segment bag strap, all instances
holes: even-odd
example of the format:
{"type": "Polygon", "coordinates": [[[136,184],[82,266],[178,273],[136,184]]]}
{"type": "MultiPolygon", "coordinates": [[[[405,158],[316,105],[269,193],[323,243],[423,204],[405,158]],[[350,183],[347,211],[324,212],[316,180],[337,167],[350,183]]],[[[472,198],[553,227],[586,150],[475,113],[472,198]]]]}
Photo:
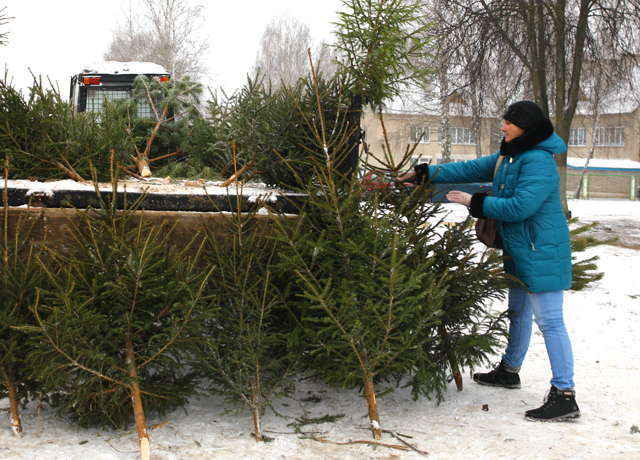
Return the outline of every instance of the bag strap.
{"type": "Polygon", "coordinates": [[[499,155],[499,157],[495,166],[493,178],[494,177],[495,180],[495,176],[497,172],[499,166],[504,157],[501,155],[499,155]]]}

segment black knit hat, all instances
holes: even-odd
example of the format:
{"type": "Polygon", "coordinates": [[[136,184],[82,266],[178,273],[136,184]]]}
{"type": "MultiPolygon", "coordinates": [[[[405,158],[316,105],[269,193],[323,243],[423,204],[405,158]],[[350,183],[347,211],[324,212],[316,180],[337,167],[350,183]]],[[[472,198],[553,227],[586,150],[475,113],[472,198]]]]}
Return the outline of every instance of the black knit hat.
{"type": "Polygon", "coordinates": [[[540,125],[543,121],[547,119],[542,109],[536,103],[529,101],[519,101],[509,106],[506,110],[503,116],[503,119],[510,122],[524,130],[525,132],[530,131],[540,125]]]}

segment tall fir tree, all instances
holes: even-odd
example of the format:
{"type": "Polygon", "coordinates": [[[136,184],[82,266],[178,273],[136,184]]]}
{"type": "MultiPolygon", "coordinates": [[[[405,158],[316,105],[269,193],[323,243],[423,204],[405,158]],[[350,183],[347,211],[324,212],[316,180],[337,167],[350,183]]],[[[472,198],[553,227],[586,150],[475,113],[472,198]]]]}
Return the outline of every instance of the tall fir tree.
{"type": "MultiPolygon", "coordinates": [[[[421,343],[437,322],[444,289],[439,278],[432,272],[430,259],[423,259],[413,266],[408,263],[413,250],[410,237],[401,230],[403,216],[399,213],[384,213],[381,207],[381,195],[377,192],[371,193],[352,176],[350,180],[335,168],[348,153],[348,133],[342,131],[329,138],[324,128],[323,114],[321,109],[316,118],[306,120],[310,128],[316,126],[316,150],[324,154],[322,161],[309,157],[316,176],[309,182],[299,181],[299,191],[305,195],[305,204],[295,221],[281,217],[277,221],[277,240],[282,246],[278,275],[283,283],[290,282],[285,299],[299,327],[293,337],[304,350],[306,365],[317,370],[319,377],[333,385],[364,387],[373,437],[381,438],[381,428],[374,384],[382,378],[404,374],[409,371],[430,372],[419,364],[429,362],[421,343]],[[329,150],[328,144],[338,147],[329,150]]],[[[321,108],[321,95],[317,93],[318,103],[321,108]]]]}
{"type": "MultiPolygon", "coordinates": [[[[431,359],[423,342],[432,340],[431,331],[438,323],[444,291],[443,278],[434,273],[430,258],[419,260],[412,258],[413,247],[409,236],[403,232],[399,216],[382,212],[377,191],[365,199],[361,188],[355,185],[346,190],[338,189],[328,176],[320,173],[316,187],[309,189],[307,206],[291,225],[280,219],[279,240],[284,245],[281,266],[284,271],[297,274],[291,290],[299,297],[289,301],[297,307],[292,309],[298,320],[301,345],[307,349],[306,364],[323,380],[333,385],[364,388],[373,437],[379,440],[381,436],[381,424],[376,400],[375,383],[385,378],[398,377],[410,372],[432,376],[431,359]]],[[[426,239],[420,244],[429,244],[426,239]]]]}
{"type": "MultiPolygon", "coordinates": [[[[440,205],[430,202],[435,190],[428,184],[410,189],[379,181],[361,182],[354,176],[349,179],[336,170],[337,158],[348,153],[347,133],[337,133],[334,139],[326,139],[324,130],[317,130],[317,150],[325,152],[325,162],[312,160],[316,173],[313,181],[299,184],[306,200],[296,220],[278,219],[278,241],[283,245],[279,275],[283,281],[295,273],[286,299],[299,326],[295,338],[305,350],[305,364],[331,385],[361,386],[366,396],[373,437],[379,440],[381,429],[374,384],[382,379],[410,377],[407,384],[413,387],[414,395],[437,393],[439,399],[450,374],[447,369],[475,363],[496,347],[505,331],[503,316],[490,314],[488,304],[491,298],[500,298],[506,283],[500,267],[500,258],[497,253],[476,254],[466,224],[443,230],[440,205]],[[324,148],[329,142],[343,147],[334,151],[324,148]]],[[[412,152],[409,148],[400,165],[382,161],[385,176],[395,177],[410,160],[412,152]]],[[[322,127],[322,115],[312,123],[322,127]]]]}

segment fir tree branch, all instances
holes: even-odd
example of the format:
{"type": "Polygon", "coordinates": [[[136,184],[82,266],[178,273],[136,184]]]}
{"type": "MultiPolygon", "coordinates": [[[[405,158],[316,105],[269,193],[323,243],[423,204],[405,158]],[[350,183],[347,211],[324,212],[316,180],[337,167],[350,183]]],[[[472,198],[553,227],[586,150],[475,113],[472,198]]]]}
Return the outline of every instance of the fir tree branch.
{"type": "Polygon", "coordinates": [[[410,449],[409,447],[384,443],[376,441],[364,440],[359,440],[342,442],[332,441],[327,439],[321,438],[317,438],[312,436],[311,439],[323,443],[328,443],[338,445],[344,445],[365,444],[377,446],[390,448],[405,451],[409,451],[410,449]]]}

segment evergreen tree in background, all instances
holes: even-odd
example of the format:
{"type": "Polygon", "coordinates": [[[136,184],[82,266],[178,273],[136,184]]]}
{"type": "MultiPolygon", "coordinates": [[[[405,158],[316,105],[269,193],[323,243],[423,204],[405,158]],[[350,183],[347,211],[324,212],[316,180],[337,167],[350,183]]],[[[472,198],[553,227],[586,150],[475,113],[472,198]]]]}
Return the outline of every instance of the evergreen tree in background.
{"type": "Polygon", "coordinates": [[[0,79],[0,144],[12,158],[12,167],[9,179],[29,179],[33,180],[72,179],[78,181],[86,181],[91,179],[92,164],[101,180],[109,177],[109,159],[111,150],[123,154],[131,149],[127,147],[129,141],[126,105],[118,104],[107,104],[103,114],[85,113],[79,114],[54,90],[45,88],[40,80],[35,79],[28,95],[23,94],[5,81],[0,79]],[[99,123],[100,118],[104,119],[104,124],[99,123]]]}
{"type": "MultiPolygon", "coordinates": [[[[194,125],[193,138],[190,149],[190,159],[193,163],[217,170],[225,178],[234,174],[236,170],[249,166],[252,173],[246,177],[258,177],[270,186],[290,189],[297,186],[297,177],[306,182],[313,176],[313,169],[308,161],[309,156],[321,161],[324,155],[315,150],[315,129],[321,129],[318,117],[319,110],[314,81],[298,80],[293,86],[283,86],[275,89],[260,74],[251,79],[236,93],[231,96],[212,94],[212,99],[208,103],[209,118],[201,120],[194,125]],[[309,124],[307,120],[312,120],[317,124],[309,124]]],[[[331,133],[340,133],[348,129],[345,116],[348,102],[341,90],[341,80],[325,80],[320,76],[316,80],[321,97],[327,125],[323,127],[331,138],[331,133]]],[[[329,145],[329,150],[336,147],[329,145]]]]}
{"type": "MultiPolygon", "coordinates": [[[[576,290],[581,290],[590,283],[601,279],[605,275],[601,272],[597,272],[597,266],[596,262],[599,258],[597,255],[583,260],[578,261],[574,254],[572,268],[572,284],[571,289],[576,290]]],[[[604,244],[610,244],[618,240],[617,237],[599,240],[589,235],[583,235],[599,225],[599,222],[594,222],[590,224],[578,226],[570,231],[572,248],[572,253],[582,252],[588,248],[604,244]]],[[[573,218],[569,221],[569,225],[577,223],[578,218],[573,218]]]]}
{"type": "MultiPolygon", "coordinates": [[[[268,240],[261,222],[255,212],[244,213],[224,214],[224,231],[213,233],[207,229],[206,238],[208,245],[207,259],[213,268],[209,289],[216,294],[214,305],[215,317],[207,320],[204,334],[195,365],[201,368],[211,384],[210,392],[226,396],[226,401],[242,409],[248,407],[252,415],[256,441],[263,441],[261,417],[277,398],[290,394],[294,384],[287,378],[298,369],[299,351],[291,346],[289,331],[283,323],[283,309],[271,277],[271,271],[276,261],[279,247],[268,240]]],[[[240,209],[242,198],[240,189],[237,195],[240,209]]]]}
{"type": "Polygon", "coordinates": [[[101,113],[85,112],[78,114],[69,103],[63,100],[55,89],[45,89],[41,81],[35,79],[27,97],[5,81],[0,79],[0,143],[12,158],[11,179],[51,180],[56,179],[70,179],[81,182],[89,182],[95,169],[99,181],[110,181],[111,155],[122,165],[118,174],[140,175],[145,176],[151,175],[151,166],[158,168],[166,165],[167,161],[188,161],[189,143],[194,121],[201,117],[198,108],[203,87],[186,77],[180,80],[171,79],[166,83],[140,76],[135,81],[133,98],[105,102],[101,113]],[[136,116],[138,104],[151,105],[151,119],[136,116]]]}
{"type": "MultiPolygon", "coordinates": [[[[130,155],[135,157],[135,166],[130,170],[137,170],[142,177],[147,177],[152,175],[150,163],[184,154],[185,148],[188,144],[192,129],[191,125],[201,116],[198,108],[203,90],[202,85],[193,81],[187,76],[180,79],[172,78],[165,83],[156,78],[151,79],[140,74],[134,82],[133,93],[133,101],[141,103],[148,103],[151,107],[153,115],[150,119],[138,117],[134,120],[137,129],[129,131],[129,135],[133,148],[130,155]]],[[[135,114],[135,105],[128,113],[135,114]]]]}
{"type": "MultiPolygon", "coordinates": [[[[209,273],[196,268],[196,258],[191,259],[173,251],[162,227],[146,225],[143,214],[135,221],[132,215],[139,205],[138,201],[120,212],[116,208],[116,192],[105,202],[99,197],[101,210],[76,210],[79,222],[68,221],[73,247],[70,255],[52,254],[55,264],[41,263],[51,283],[51,289],[41,292],[34,310],[39,327],[31,329],[43,343],[32,352],[30,359],[40,381],[49,388],[57,389],[51,396],[60,413],[67,412],[82,426],[98,423],[119,427],[135,420],[143,460],[149,458],[150,451],[145,414],[155,411],[161,414],[169,409],[187,404],[187,397],[195,393],[194,374],[183,365],[192,347],[192,338],[199,335],[199,326],[208,314],[205,290],[209,273]]],[[[113,178],[113,189],[117,190],[117,180],[113,178]]]]}

